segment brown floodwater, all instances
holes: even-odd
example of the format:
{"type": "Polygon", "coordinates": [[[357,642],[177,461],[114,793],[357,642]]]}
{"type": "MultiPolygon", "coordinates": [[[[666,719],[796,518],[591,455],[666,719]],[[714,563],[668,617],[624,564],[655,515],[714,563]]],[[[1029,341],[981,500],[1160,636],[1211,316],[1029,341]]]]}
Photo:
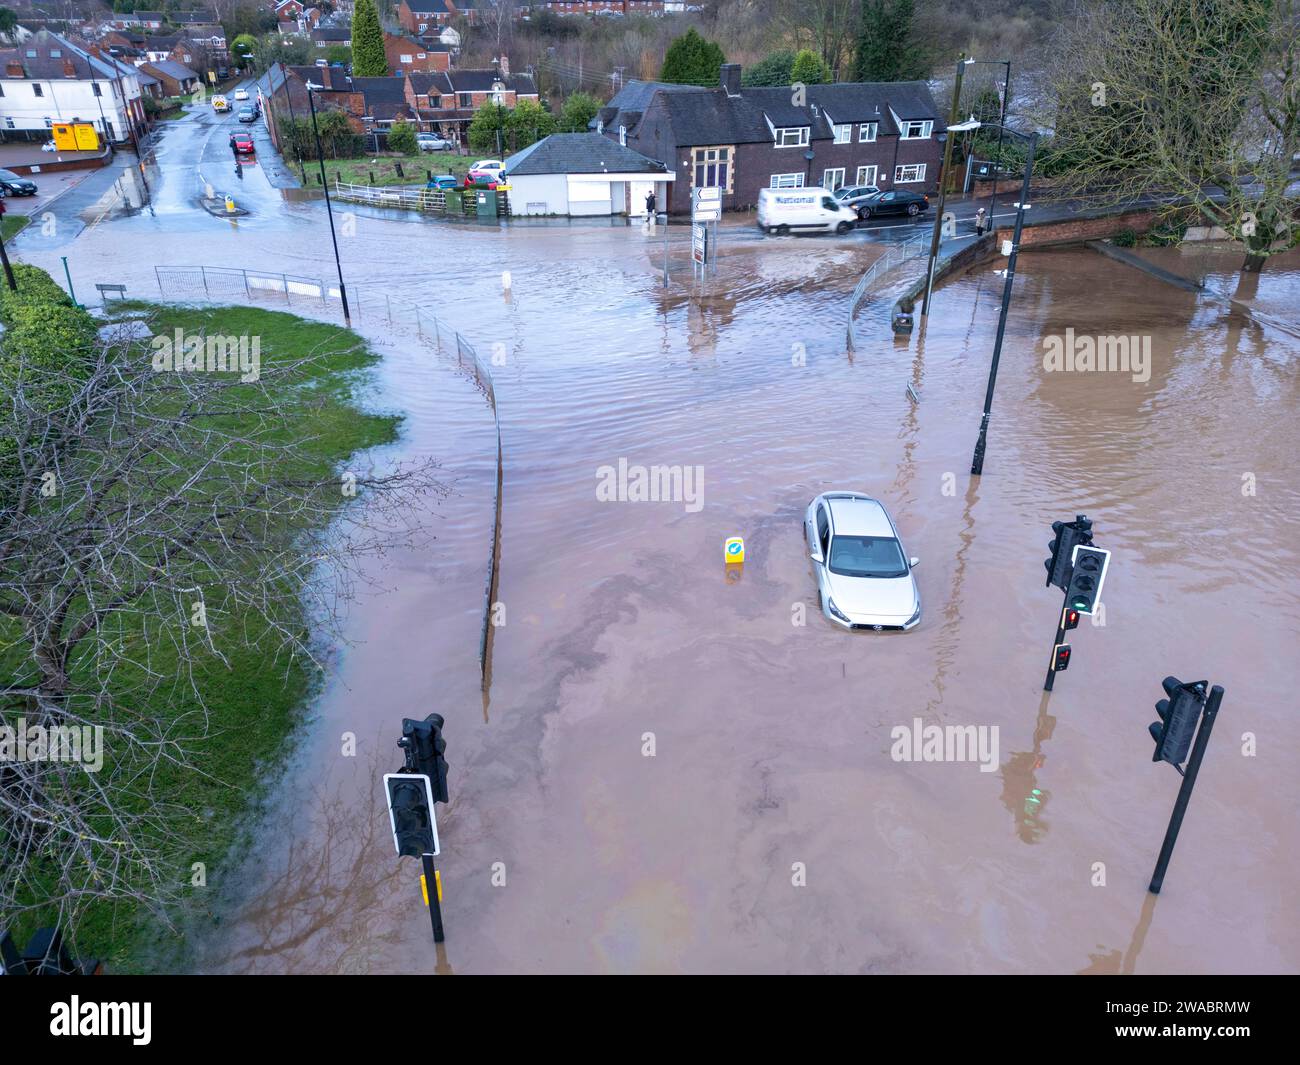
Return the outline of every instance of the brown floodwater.
{"type": "MultiPolygon", "coordinates": [[[[1002,288],[996,261],[942,286],[926,329],[901,342],[888,335],[886,297],[864,308],[855,353],[844,351],[844,299],[880,247],[854,239],[764,241],[745,226],[725,226],[717,278],[692,286],[675,230],[673,284],[661,289],[662,237],[619,226],[471,228],[362,219],[342,250],[360,295],[417,298],[505,362],[495,370],[505,458],[501,567],[490,700],[481,698],[477,649],[495,464],[491,414],[467,377],[403,338],[361,321],[384,354],[371,399],[408,416],[392,456],[436,455],[456,493],[429,513],[433,545],[372,563],[380,587],[356,600],[297,755],[247,853],[216,876],[222,921],[193,939],[192,968],[228,972],[1296,972],[1300,967],[1297,717],[1297,340],[1230,311],[1237,252],[1160,251],[1161,264],[1218,278],[1204,295],[1180,291],[1082,248],[1021,255],[982,480],[968,476],[1002,288]],[[808,500],[831,487],[867,491],[887,502],[917,569],[926,617],[907,635],[844,634],[821,619],[800,525],[808,500]],[[413,860],[394,857],[380,775],[398,767],[401,717],[445,716],[452,802],[439,811],[446,947],[435,954],[413,860]],[[1180,781],[1169,766],[1152,764],[1147,726],[1165,674],[1224,685],[1223,707],[1161,897],[1145,891],[1180,781]],[[1049,698],[1040,692],[1061,594],[1042,585],[1050,522],[1084,512],[1095,521],[1096,544],[1112,550],[1103,624],[1072,632],[1073,662],[1049,698]],[[1149,380],[1118,372],[1044,372],[1042,338],[1066,332],[1150,337],[1149,380]],[[970,763],[893,761],[890,730],[914,721],[998,728],[996,771],[970,763]],[[703,467],[702,504],[598,501],[597,469],[619,463],[703,467]],[[748,553],[739,581],[723,572],[723,539],[743,535],[748,553]]],[[[252,244],[232,230],[203,254],[177,248],[170,259],[296,268],[320,252],[321,231],[302,228],[252,244]]],[[[1291,256],[1262,275],[1254,299],[1292,322],[1300,299],[1300,261],[1291,256]]],[[[92,273],[112,256],[89,242],[78,265],[92,273]]]]}

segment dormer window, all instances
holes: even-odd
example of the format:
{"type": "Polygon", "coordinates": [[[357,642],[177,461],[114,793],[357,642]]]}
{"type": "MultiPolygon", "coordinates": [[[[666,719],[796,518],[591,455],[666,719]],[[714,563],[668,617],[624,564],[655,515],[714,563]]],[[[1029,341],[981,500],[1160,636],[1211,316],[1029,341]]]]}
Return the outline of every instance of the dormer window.
{"type": "Polygon", "coordinates": [[[877,123],[873,122],[869,123],[861,123],[859,129],[859,137],[858,139],[860,143],[871,143],[876,141],[877,137],[877,123]]]}
{"type": "Polygon", "coordinates": [[[833,127],[834,135],[833,143],[838,144],[847,144],[851,143],[852,135],[852,124],[838,124],[833,127]]]}
{"type": "Polygon", "coordinates": [[[932,133],[933,122],[929,120],[924,121],[912,120],[902,123],[901,139],[925,139],[930,137],[932,133]]]}
{"type": "Polygon", "coordinates": [[[809,143],[810,127],[790,127],[775,129],[775,147],[807,147],[809,143]]]}

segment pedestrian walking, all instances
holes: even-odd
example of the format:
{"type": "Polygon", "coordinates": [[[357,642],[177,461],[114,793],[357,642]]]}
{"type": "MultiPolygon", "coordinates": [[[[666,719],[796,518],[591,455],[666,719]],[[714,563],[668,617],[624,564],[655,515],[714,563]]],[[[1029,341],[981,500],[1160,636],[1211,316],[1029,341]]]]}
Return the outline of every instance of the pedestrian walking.
{"type": "Polygon", "coordinates": [[[647,218],[653,219],[656,212],[656,199],[654,191],[652,190],[647,194],[645,202],[647,218]]]}
{"type": "Polygon", "coordinates": [[[982,236],[985,231],[985,208],[979,208],[976,213],[975,218],[975,231],[977,235],[982,236]]]}

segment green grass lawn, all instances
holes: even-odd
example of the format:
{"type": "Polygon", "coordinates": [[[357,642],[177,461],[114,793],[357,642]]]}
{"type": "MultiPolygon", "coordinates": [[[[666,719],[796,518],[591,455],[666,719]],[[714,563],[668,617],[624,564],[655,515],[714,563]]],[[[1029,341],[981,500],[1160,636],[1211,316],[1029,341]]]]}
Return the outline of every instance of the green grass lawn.
{"type": "Polygon", "coordinates": [[[13,214],[6,214],[0,222],[0,236],[7,241],[25,229],[30,223],[30,216],[13,214]]]}
{"type": "MultiPolygon", "coordinates": [[[[336,179],[344,183],[381,186],[396,185],[424,185],[427,171],[437,175],[453,174],[462,179],[470,166],[481,156],[461,156],[448,152],[427,152],[414,156],[379,155],[347,160],[324,160],[327,177],[332,187],[336,179]],[[399,162],[406,176],[398,176],[396,168],[399,162]]],[[[311,185],[319,185],[319,163],[314,160],[306,160],[308,180],[311,185]]]]}
{"type": "MultiPolygon", "coordinates": [[[[174,816],[166,826],[181,837],[173,876],[184,891],[180,917],[208,919],[211,895],[250,809],[286,753],[286,740],[319,680],[310,664],[287,654],[288,641],[256,612],[232,610],[220,613],[212,637],[230,653],[230,667],[214,655],[200,655],[193,673],[207,709],[207,726],[192,744],[193,772],[164,764],[155,784],[186,810],[186,816],[174,816]],[[190,888],[191,866],[206,863],[209,888],[190,888]]],[[[155,336],[176,330],[261,337],[261,366],[310,357],[317,360],[296,384],[274,437],[302,441],[304,464],[291,475],[316,480],[335,478],[338,465],[355,452],[393,440],[398,419],[363,413],[352,403],[359,373],[376,359],[354,332],[280,312],[243,307],[192,308],[123,303],[122,311],[149,311],[155,336]]],[[[191,732],[201,709],[175,651],[162,630],[171,622],[143,611],[117,615],[101,634],[129,651],[114,667],[114,690],[128,692],[145,677],[132,663],[148,661],[150,670],[169,678],[149,694],[144,713],[177,722],[178,731],[191,732]]],[[[178,956],[184,945],[158,919],[133,902],[87,904],[69,932],[79,956],[103,958],[110,971],[138,971],[178,956]]],[[[0,671],[22,671],[27,649],[20,627],[0,623],[0,671]]],[[[182,476],[200,462],[195,455],[164,455],[157,460],[182,476]]],[[[52,921],[53,914],[35,913],[24,918],[14,932],[20,943],[33,928],[52,921]]],[[[70,666],[73,674],[101,669],[93,648],[70,666]]],[[[238,566],[232,571],[211,574],[213,584],[239,581],[238,566]]],[[[306,633],[308,618],[301,616],[286,619],[300,633],[306,633]]]]}

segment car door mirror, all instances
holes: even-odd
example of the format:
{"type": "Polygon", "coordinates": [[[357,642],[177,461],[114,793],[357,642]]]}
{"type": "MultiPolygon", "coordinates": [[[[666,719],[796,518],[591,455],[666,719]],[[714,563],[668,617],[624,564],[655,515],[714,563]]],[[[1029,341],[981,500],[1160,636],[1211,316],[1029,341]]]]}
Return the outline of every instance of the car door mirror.
{"type": "Polygon", "coordinates": [[[912,557],[909,561],[910,566],[914,568],[919,565],[920,560],[916,557],[912,557]]]}
{"type": "Polygon", "coordinates": [[[819,547],[814,546],[810,551],[810,558],[815,562],[821,564],[824,560],[822,553],[819,547]]]}

